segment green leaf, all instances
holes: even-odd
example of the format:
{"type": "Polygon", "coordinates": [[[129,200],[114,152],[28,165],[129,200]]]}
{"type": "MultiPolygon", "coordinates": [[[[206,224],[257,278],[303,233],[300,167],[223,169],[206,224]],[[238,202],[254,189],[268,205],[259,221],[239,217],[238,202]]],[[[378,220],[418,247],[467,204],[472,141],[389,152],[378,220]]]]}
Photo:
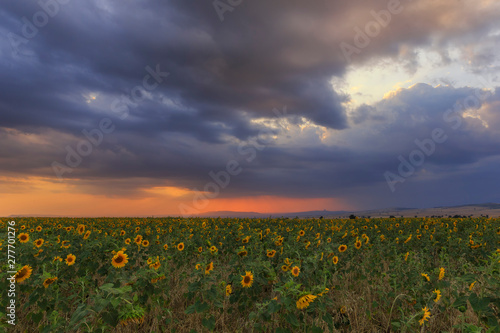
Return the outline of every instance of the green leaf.
{"type": "Polygon", "coordinates": [[[289,313],[285,315],[285,318],[288,323],[295,327],[299,327],[300,325],[299,321],[297,319],[293,314],[289,313]]]}
{"type": "Polygon", "coordinates": [[[211,317],[207,319],[203,319],[202,321],[202,325],[207,328],[211,331],[213,331],[215,328],[215,319],[212,315],[211,317]]]}
{"type": "Polygon", "coordinates": [[[274,313],[278,312],[281,308],[281,306],[277,301],[273,300],[269,303],[269,313],[274,313]]]}

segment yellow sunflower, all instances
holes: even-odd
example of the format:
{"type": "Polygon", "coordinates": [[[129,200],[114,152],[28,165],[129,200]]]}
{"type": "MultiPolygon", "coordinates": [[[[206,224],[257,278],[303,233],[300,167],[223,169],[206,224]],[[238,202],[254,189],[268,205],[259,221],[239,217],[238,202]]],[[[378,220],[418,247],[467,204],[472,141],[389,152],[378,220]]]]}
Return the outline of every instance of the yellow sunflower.
{"type": "Polygon", "coordinates": [[[309,294],[309,295],[302,296],[296,303],[297,308],[299,309],[303,309],[307,308],[310,304],[310,303],[314,301],[315,298],[317,298],[317,296],[309,294]]]}
{"type": "Polygon", "coordinates": [[[230,284],[229,283],[226,287],[225,292],[226,292],[226,296],[230,296],[230,295],[232,292],[232,288],[230,284]]]}
{"type": "Polygon", "coordinates": [[[423,325],[425,321],[427,321],[430,317],[431,314],[429,309],[426,307],[425,307],[421,310],[424,312],[423,316],[421,320],[419,320],[420,325],[423,325]]]}
{"type": "Polygon", "coordinates": [[[167,250],[168,248],[168,244],[164,244],[163,248],[165,249],[163,250],[167,250]]]}
{"type": "Polygon", "coordinates": [[[338,259],[339,260],[337,256],[334,256],[332,260],[334,262],[332,263],[336,265],[338,263],[338,259]]]}
{"type": "Polygon", "coordinates": [[[38,232],[42,231],[42,227],[41,226],[37,226],[36,229],[37,233],[38,232]]]}
{"type": "Polygon", "coordinates": [[[41,247],[43,245],[44,241],[43,239],[38,239],[34,241],[35,246],[37,247],[41,247]]]}
{"type": "Polygon", "coordinates": [[[289,269],[290,268],[286,265],[282,265],[281,268],[283,272],[287,272],[289,269]]]}
{"type": "Polygon", "coordinates": [[[142,243],[143,248],[144,247],[148,247],[149,245],[149,241],[147,240],[143,240],[142,243]]]}
{"type": "Polygon", "coordinates": [[[210,271],[214,270],[213,269],[213,262],[212,262],[206,266],[205,269],[205,274],[210,274],[210,271]]]}
{"type": "Polygon", "coordinates": [[[21,243],[25,243],[29,241],[29,235],[26,233],[23,233],[19,234],[18,238],[21,243]]]}
{"type": "Polygon", "coordinates": [[[142,237],[141,235],[137,235],[134,240],[134,242],[138,245],[140,245],[142,242],[142,237]]]}
{"type": "Polygon", "coordinates": [[[298,277],[300,273],[300,268],[298,266],[294,266],[291,270],[292,275],[296,277],[298,277]]]}
{"type": "Polygon", "coordinates": [[[20,283],[26,280],[30,277],[32,273],[32,269],[31,266],[27,265],[25,265],[18,271],[16,273],[14,277],[16,282],[19,283],[20,283]]]}
{"type": "Polygon", "coordinates": [[[126,238],[128,239],[125,239],[125,244],[127,244],[127,245],[131,243],[131,239],[130,238],[126,238]]]}
{"type": "Polygon", "coordinates": [[[338,249],[341,253],[346,251],[347,249],[347,245],[340,245],[338,249]]]}
{"type": "Polygon", "coordinates": [[[76,256],[72,254],[68,254],[65,260],[67,265],[70,266],[74,264],[76,259],[76,256]]]}
{"type": "Polygon", "coordinates": [[[62,240],[61,247],[65,248],[69,248],[70,246],[70,245],[69,241],[65,241],[67,240],[63,241],[62,240]]]}
{"type": "Polygon", "coordinates": [[[122,251],[118,251],[112,259],[112,266],[116,268],[120,268],[124,267],[127,262],[128,264],[128,255],[126,254],[122,251]]]}
{"type": "Polygon", "coordinates": [[[183,251],[184,249],[184,243],[182,242],[177,245],[177,249],[180,251],[183,251]]]}
{"type": "Polygon", "coordinates": [[[49,285],[53,283],[59,278],[56,277],[52,277],[54,278],[48,278],[44,280],[43,285],[46,288],[48,288],[49,285]]]}
{"type": "Polygon", "coordinates": [[[83,238],[84,239],[88,239],[91,233],[91,231],[89,230],[87,230],[84,235],[83,238]]]}
{"type": "Polygon", "coordinates": [[[270,252],[268,249],[267,253],[267,257],[272,258],[275,256],[276,252],[275,250],[271,250],[270,252]]]}
{"type": "Polygon", "coordinates": [[[251,288],[249,287],[251,287],[253,283],[254,277],[251,271],[246,271],[246,274],[242,276],[242,278],[241,283],[243,287],[251,288]]]}
{"type": "Polygon", "coordinates": [[[355,242],[355,245],[356,249],[360,249],[362,244],[362,242],[358,240],[355,242]]]}

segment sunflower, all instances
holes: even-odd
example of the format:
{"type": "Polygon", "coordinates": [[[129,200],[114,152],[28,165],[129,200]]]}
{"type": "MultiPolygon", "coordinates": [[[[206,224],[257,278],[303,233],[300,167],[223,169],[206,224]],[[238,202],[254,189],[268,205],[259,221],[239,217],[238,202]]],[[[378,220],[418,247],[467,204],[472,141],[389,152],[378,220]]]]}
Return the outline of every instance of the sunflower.
{"type": "Polygon", "coordinates": [[[177,245],[177,249],[180,251],[183,251],[184,249],[184,243],[182,242],[177,245]]]}
{"type": "Polygon", "coordinates": [[[336,265],[338,263],[338,259],[339,260],[337,256],[334,256],[332,260],[334,262],[332,263],[336,265]]]}
{"type": "Polygon", "coordinates": [[[331,238],[327,238],[327,243],[331,243],[332,239],[331,238]]]}
{"type": "Polygon", "coordinates": [[[85,225],[79,225],[77,228],[77,230],[78,234],[82,234],[85,230],[85,225]]]}
{"type": "Polygon", "coordinates": [[[30,277],[32,273],[32,269],[31,266],[27,265],[25,265],[18,271],[16,273],[14,277],[16,282],[19,283],[23,282],[24,281],[30,277]]]}
{"type": "Polygon", "coordinates": [[[21,243],[25,243],[29,241],[29,235],[26,233],[23,233],[19,234],[18,238],[21,243]]]}
{"type": "Polygon", "coordinates": [[[300,230],[299,232],[299,236],[301,236],[301,237],[305,235],[305,231],[304,230],[300,230]]]}
{"type": "MultiPolygon", "coordinates": [[[[27,227],[24,225],[23,225],[21,226],[21,230],[23,230],[27,227]]],[[[500,235],[500,232],[499,233],[500,235]]]]}
{"type": "Polygon", "coordinates": [[[164,247],[163,245],[164,250],[168,250],[168,244],[164,244],[164,247]]]}
{"type": "Polygon", "coordinates": [[[84,239],[88,239],[91,233],[91,231],[89,230],[87,230],[84,235],[83,238],[84,239]]]}
{"type": "Polygon", "coordinates": [[[65,248],[69,248],[70,246],[70,245],[69,241],[62,241],[61,246],[61,247],[65,248]]]}
{"type": "Polygon", "coordinates": [[[126,234],[125,230],[121,230],[120,232],[120,236],[124,236],[126,234]]]}
{"type": "Polygon", "coordinates": [[[428,308],[426,307],[425,306],[422,310],[423,312],[424,310],[424,312],[423,316],[421,320],[419,320],[420,325],[423,325],[425,321],[427,321],[429,319],[431,314],[428,308]]]}
{"type": "Polygon", "coordinates": [[[242,277],[241,283],[243,287],[245,287],[249,288],[252,286],[254,277],[251,271],[246,271],[246,274],[243,276],[242,277]]]}
{"type": "Polygon", "coordinates": [[[308,295],[302,296],[296,303],[297,308],[300,309],[304,309],[308,307],[314,300],[317,296],[309,294],[308,295]]]}
{"type": "Polygon", "coordinates": [[[128,264],[128,256],[122,251],[118,251],[112,259],[112,266],[116,268],[120,268],[124,267],[127,262],[128,264]]]}
{"type": "Polygon", "coordinates": [[[68,254],[66,259],[65,260],[67,265],[70,266],[74,264],[76,259],[76,256],[72,254],[68,254]]]}
{"type": "Polygon", "coordinates": [[[430,279],[428,275],[429,274],[423,273],[421,273],[421,276],[425,278],[429,283],[430,279]]]}
{"type": "Polygon", "coordinates": [[[36,229],[37,233],[38,232],[42,231],[42,227],[41,226],[37,226],[36,229]]]}
{"type": "Polygon", "coordinates": [[[47,287],[58,279],[57,277],[52,277],[54,278],[48,278],[44,280],[43,285],[45,288],[49,288],[47,287]]]}
{"type": "Polygon", "coordinates": [[[149,265],[152,264],[153,260],[152,258],[148,258],[147,260],[147,264],[149,265]]]}
{"type": "Polygon", "coordinates": [[[249,242],[249,240],[251,236],[249,236],[245,237],[242,241],[243,244],[244,242],[244,244],[249,242]]]}
{"type": "Polygon", "coordinates": [[[290,268],[286,265],[282,265],[281,268],[283,272],[287,272],[289,269],[290,268]]]}
{"type": "Polygon", "coordinates": [[[226,292],[226,296],[230,296],[230,295],[232,292],[232,288],[230,284],[229,283],[226,287],[225,292],[226,292]]]}
{"type": "Polygon", "coordinates": [[[201,247],[199,247],[198,250],[199,253],[203,252],[203,248],[201,247]]]}
{"type": "Polygon", "coordinates": [[[436,294],[436,299],[434,301],[437,303],[441,297],[441,291],[437,289],[436,289],[432,292],[436,294]]]}
{"type": "Polygon", "coordinates": [[[409,253],[408,251],[405,255],[404,259],[406,262],[409,255],[409,253]]]}
{"type": "Polygon", "coordinates": [[[211,246],[210,251],[213,253],[219,252],[218,251],[217,247],[213,246],[211,246]]]}
{"type": "Polygon", "coordinates": [[[298,266],[294,266],[291,270],[292,275],[296,277],[298,277],[300,273],[300,268],[298,266]]]}
{"type": "Polygon", "coordinates": [[[134,242],[138,245],[140,245],[142,242],[142,237],[141,235],[137,235],[134,240],[134,242]]]}
{"type": "Polygon", "coordinates": [[[125,239],[125,244],[128,245],[131,243],[131,239],[130,238],[126,238],[128,239],[125,239]]]}
{"type": "Polygon", "coordinates": [[[205,274],[210,274],[210,271],[214,270],[213,269],[213,262],[212,262],[206,266],[205,269],[205,274]]]}
{"type": "Polygon", "coordinates": [[[475,281],[471,283],[469,287],[469,291],[473,291],[471,290],[473,289],[476,282],[477,281],[475,281]]]}
{"type": "Polygon", "coordinates": [[[240,251],[239,250],[238,255],[241,257],[243,257],[247,255],[249,253],[244,249],[240,251]]]}
{"type": "Polygon", "coordinates": [[[276,252],[275,250],[271,250],[270,252],[268,249],[267,253],[267,257],[272,258],[275,256],[276,252]]]}
{"type": "Polygon", "coordinates": [[[196,264],[195,269],[197,270],[201,269],[201,264],[197,263],[199,264],[196,264]]]}
{"type": "Polygon", "coordinates": [[[355,245],[356,249],[360,249],[362,244],[361,241],[357,240],[355,243],[355,245]]]}
{"type": "Polygon", "coordinates": [[[57,260],[61,262],[64,260],[59,256],[55,256],[57,257],[54,257],[53,262],[57,261],[57,260]]]}
{"type": "Polygon", "coordinates": [[[44,241],[43,239],[38,239],[34,241],[35,246],[37,247],[41,247],[43,245],[44,241]]]}
{"type": "Polygon", "coordinates": [[[340,251],[338,252],[343,252],[347,250],[347,245],[340,245],[338,249],[340,251]]]}
{"type": "Polygon", "coordinates": [[[445,272],[445,268],[441,267],[440,270],[438,280],[442,280],[444,278],[445,272]]]}
{"type": "Polygon", "coordinates": [[[156,270],[158,270],[159,269],[161,265],[160,261],[157,261],[151,265],[150,264],[150,268],[152,268],[156,270]]]}
{"type": "Polygon", "coordinates": [[[147,240],[143,240],[142,243],[143,248],[144,247],[148,247],[149,245],[149,241],[147,240]]]}

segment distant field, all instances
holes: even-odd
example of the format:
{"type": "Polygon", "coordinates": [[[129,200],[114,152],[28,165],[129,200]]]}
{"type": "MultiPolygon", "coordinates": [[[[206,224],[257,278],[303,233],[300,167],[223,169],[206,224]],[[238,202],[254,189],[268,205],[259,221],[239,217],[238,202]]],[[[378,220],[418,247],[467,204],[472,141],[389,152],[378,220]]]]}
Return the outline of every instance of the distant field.
{"type": "Polygon", "coordinates": [[[113,218],[19,218],[0,219],[0,234],[2,327],[13,332],[205,332],[209,331],[224,332],[443,332],[500,332],[500,218],[479,218],[321,219],[263,219],[161,218],[157,219],[113,218]],[[6,296],[10,286],[8,271],[16,271],[16,327],[6,323],[10,298],[6,296]]]}

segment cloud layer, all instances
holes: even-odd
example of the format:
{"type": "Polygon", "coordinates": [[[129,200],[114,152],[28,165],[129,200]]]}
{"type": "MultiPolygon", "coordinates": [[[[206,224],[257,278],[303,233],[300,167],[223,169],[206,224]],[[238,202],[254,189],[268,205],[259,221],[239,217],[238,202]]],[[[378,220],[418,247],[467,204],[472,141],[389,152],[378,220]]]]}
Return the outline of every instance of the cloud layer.
{"type": "Polygon", "coordinates": [[[0,73],[0,168],[4,174],[16,177],[33,176],[55,178],[53,161],[69,168],[63,177],[84,193],[118,196],[148,196],[144,190],[158,185],[201,190],[211,179],[208,172],[224,170],[228,161],[236,159],[243,170],[219,195],[224,198],[270,195],[299,198],[343,198],[353,206],[363,208],[403,205],[417,206],[500,200],[498,193],[499,127],[498,50],[500,6],[494,1],[460,2],[450,0],[329,2],[323,1],[247,1],[218,13],[212,2],[147,1],[142,3],[110,1],[60,2],[46,0],[47,24],[40,24],[40,4],[8,1],[0,8],[0,73]],[[422,82],[392,91],[371,104],[354,104],[351,92],[336,87],[331,79],[344,79],[348,73],[365,66],[376,68],[383,60],[405,69],[409,76],[432,77],[450,63],[462,65],[465,85],[456,86],[451,82],[434,85],[422,82]],[[406,158],[417,148],[414,141],[428,139],[435,128],[442,128],[447,138],[414,174],[396,185],[397,193],[391,193],[383,175],[387,170],[397,174],[400,155],[406,158]],[[114,129],[74,168],[67,165],[68,146],[77,151],[86,131],[96,129],[104,118],[109,118],[114,129]],[[375,34],[366,29],[384,12],[397,7],[399,11],[375,34]],[[145,83],[155,83],[151,70],[168,74],[152,89],[144,89],[145,83]],[[342,42],[359,49],[347,60],[342,50],[342,42]],[[434,63],[422,62],[420,54],[436,54],[434,63]],[[359,48],[359,32],[369,38],[369,44],[359,48]],[[481,78],[488,86],[480,85],[472,77],[481,78]],[[117,102],[128,113],[117,112],[117,102]]]}

